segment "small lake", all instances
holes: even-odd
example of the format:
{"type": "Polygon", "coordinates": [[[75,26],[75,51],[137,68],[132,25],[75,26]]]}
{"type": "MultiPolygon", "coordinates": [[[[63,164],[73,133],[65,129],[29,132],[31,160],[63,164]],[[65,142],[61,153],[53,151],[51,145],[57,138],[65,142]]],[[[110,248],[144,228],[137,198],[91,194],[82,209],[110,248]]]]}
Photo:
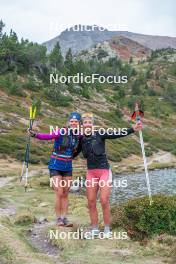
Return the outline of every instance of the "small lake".
{"type": "MultiPolygon", "coordinates": [[[[133,198],[144,196],[148,195],[146,184],[145,172],[142,173],[121,174],[115,175],[114,174],[113,181],[113,187],[111,197],[111,203],[121,203],[133,198]]],[[[176,195],[176,169],[161,169],[163,170],[159,170],[149,171],[150,182],[152,194],[157,194],[159,193],[171,195],[176,195]]]]}

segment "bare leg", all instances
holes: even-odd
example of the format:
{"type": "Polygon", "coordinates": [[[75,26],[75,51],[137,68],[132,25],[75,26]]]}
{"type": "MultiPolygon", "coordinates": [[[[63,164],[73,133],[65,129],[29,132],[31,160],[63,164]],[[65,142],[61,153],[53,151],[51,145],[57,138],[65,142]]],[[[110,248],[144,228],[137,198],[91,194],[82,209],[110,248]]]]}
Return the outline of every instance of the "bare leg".
{"type": "Polygon", "coordinates": [[[103,214],[104,223],[105,225],[109,225],[110,223],[110,207],[109,198],[110,200],[111,187],[110,187],[106,185],[104,187],[100,187],[100,198],[103,214]]]}
{"type": "Polygon", "coordinates": [[[59,217],[62,215],[61,199],[63,195],[63,188],[61,186],[62,176],[55,176],[54,175],[53,180],[55,184],[53,184],[53,188],[55,192],[56,197],[55,200],[55,208],[56,216],[59,217]]]}
{"type": "Polygon", "coordinates": [[[95,183],[93,187],[93,185],[89,187],[87,185],[86,191],[88,202],[89,214],[91,222],[92,227],[93,226],[97,226],[98,224],[98,214],[96,206],[96,202],[98,189],[98,183],[96,183],[96,185],[95,183]]]}
{"type": "Polygon", "coordinates": [[[68,194],[71,186],[72,178],[73,177],[70,177],[66,176],[68,177],[63,177],[64,184],[63,191],[61,199],[61,205],[62,215],[65,216],[68,214],[68,194]]]}

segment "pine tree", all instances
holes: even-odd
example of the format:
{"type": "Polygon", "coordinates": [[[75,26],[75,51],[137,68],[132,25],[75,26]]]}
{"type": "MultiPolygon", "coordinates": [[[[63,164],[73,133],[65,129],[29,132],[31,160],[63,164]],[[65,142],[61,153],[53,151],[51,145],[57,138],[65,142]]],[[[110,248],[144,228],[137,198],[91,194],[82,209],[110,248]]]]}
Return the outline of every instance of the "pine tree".
{"type": "Polygon", "coordinates": [[[64,63],[67,70],[67,73],[70,74],[74,72],[73,57],[72,52],[70,47],[66,54],[65,59],[65,63],[64,63]]]}
{"type": "Polygon", "coordinates": [[[1,19],[0,21],[0,39],[1,39],[3,35],[2,31],[3,33],[3,27],[4,29],[5,25],[1,19]]]}
{"type": "Polygon", "coordinates": [[[61,53],[61,50],[59,42],[57,42],[54,48],[50,54],[49,57],[50,65],[56,69],[54,70],[57,70],[62,71],[63,67],[63,57],[61,53]]]}

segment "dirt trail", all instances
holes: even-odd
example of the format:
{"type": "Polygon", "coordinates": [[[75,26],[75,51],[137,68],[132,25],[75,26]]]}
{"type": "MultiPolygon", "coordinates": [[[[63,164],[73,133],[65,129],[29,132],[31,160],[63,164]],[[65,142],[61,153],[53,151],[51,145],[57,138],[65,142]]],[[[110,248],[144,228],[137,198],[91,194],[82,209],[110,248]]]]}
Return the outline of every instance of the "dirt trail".
{"type": "MultiPolygon", "coordinates": [[[[44,254],[39,254],[35,252],[32,252],[30,246],[25,243],[21,240],[19,239],[15,232],[2,225],[0,225],[0,229],[2,236],[6,238],[6,239],[5,243],[11,248],[12,248],[15,253],[16,259],[18,261],[19,259],[20,263],[31,264],[51,264],[58,263],[58,264],[61,262],[57,261],[57,262],[53,259],[47,258],[49,257],[44,254]]],[[[17,263],[19,262],[14,261],[17,263]]]]}
{"type": "MultiPolygon", "coordinates": [[[[38,221],[28,232],[27,240],[31,245],[32,247],[36,248],[39,252],[39,254],[43,254],[49,257],[54,258],[58,258],[59,253],[59,249],[57,247],[53,246],[49,243],[48,239],[44,231],[46,227],[55,224],[52,222],[48,222],[46,218],[45,220],[43,217],[43,219],[38,221]]],[[[2,199],[2,208],[0,208],[0,217],[2,217],[6,216],[11,217],[15,215],[16,213],[16,207],[12,204],[8,204],[4,201],[2,199]]],[[[10,187],[10,182],[15,178],[13,177],[0,177],[0,188],[7,187],[8,184],[10,187]]],[[[7,229],[7,228],[0,224],[0,227],[1,231],[7,229]]],[[[31,262],[34,263],[44,263],[36,260],[36,262],[31,262]]],[[[25,258],[25,263],[28,263],[26,256],[25,258]]],[[[14,245],[11,246],[14,248],[15,244],[13,244],[11,240],[10,242],[14,245]]],[[[23,242],[20,242],[20,247],[22,246],[21,243],[23,242]]],[[[23,258],[21,255],[20,258],[22,257],[23,258]]],[[[30,264],[30,259],[29,262],[30,264]]]]}
{"type": "Polygon", "coordinates": [[[43,219],[43,220],[34,225],[33,228],[28,231],[28,240],[32,246],[39,250],[39,251],[48,255],[49,256],[58,256],[59,252],[59,251],[58,247],[54,246],[49,243],[49,239],[44,231],[45,231],[46,227],[53,226],[54,222],[48,222],[47,219],[43,219]]]}

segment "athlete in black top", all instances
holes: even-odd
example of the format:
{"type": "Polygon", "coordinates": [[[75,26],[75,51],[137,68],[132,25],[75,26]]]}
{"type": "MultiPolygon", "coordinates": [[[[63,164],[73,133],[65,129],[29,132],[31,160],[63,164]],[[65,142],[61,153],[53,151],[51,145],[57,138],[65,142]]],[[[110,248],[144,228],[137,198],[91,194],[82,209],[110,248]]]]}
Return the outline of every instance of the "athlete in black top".
{"type": "Polygon", "coordinates": [[[117,133],[114,132],[110,134],[107,133],[101,134],[98,132],[94,133],[94,135],[88,135],[90,136],[84,135],[83,137],[79,148],[80,148],[79,152],[82,148],[83,155],[87,160],[87,168],[90,169],[109,169],[109,165],[106,154],[105,149],[105,140],[108,139],[114,139],[127,136],[128,135],[135,132],[133,128],[127,128],[125,134],[123,130],[122,132],[117,134],[117,133]]]}
{"type": "Polygon", "coordinates": [[[91,221],[91,227],[90,236],[95,236],[99,234],[98,225],[98,214],[96,206],[96,202],[97,198],[98,190],[100,190],[100,200],[102,208],[103,213],[104,225],[105,223],[104,233],[107,238],[110,234],[110,230],[109,226],[110,222],[110,207],[109,200],[111,188],[108,181],[111,181],[111,172],[109,168],[109,164],[107,160],[105,149],[105,139],[113,139],[123,137],[135,132],[136,131],[141,129],[142,125],[138,123],[131,128],[126,129],[122,129],[120,133],[103,133],[99,131],[92,133],[94,126],[93,120],[93,116],[90,112],[82,115],[84,134],[78,148],[78,152],[82,151],[83,155],[87,160],[87,166],[88,168],[86,178],[86,191],[88,202],[89,213],[91,221]],[[103,180],[103,185],[99,184],[103,180]],[[88,181],[91,183],[89,185],[88,181]]]}

